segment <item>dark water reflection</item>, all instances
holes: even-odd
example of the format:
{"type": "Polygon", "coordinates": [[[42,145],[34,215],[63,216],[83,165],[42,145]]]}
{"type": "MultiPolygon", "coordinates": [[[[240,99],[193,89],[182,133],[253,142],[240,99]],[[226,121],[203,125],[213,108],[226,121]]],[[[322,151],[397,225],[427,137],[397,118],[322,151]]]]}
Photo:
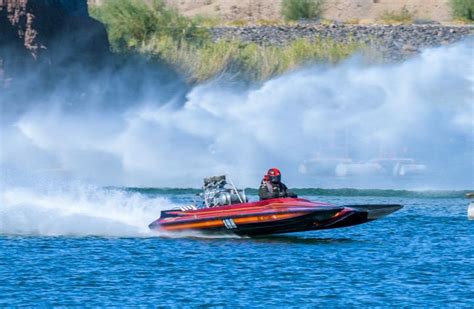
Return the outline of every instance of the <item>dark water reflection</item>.
{"type": "Polygon", "coordinates": [[[263,237],[253,238],[253,241],[265,243],[271,243],[294,244],[301,244],[314,245],[329,244],[348,243],[357,242],[358,240],[351,239],[347,238],[315,238],[298,236],[284,235],[279,235],[277,236],[269,236],[263,237]]]}

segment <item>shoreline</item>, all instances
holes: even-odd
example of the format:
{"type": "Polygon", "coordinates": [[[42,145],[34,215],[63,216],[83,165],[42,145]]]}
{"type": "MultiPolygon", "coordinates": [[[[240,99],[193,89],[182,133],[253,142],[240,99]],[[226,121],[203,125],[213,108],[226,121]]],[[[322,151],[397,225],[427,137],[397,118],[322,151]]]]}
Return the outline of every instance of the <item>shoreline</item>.
{"type": "Polygon", "coordinates": [[[337,42],[347,42],[354,41],[359,42],[380,53],[382,59],[389,62],[403,60],[414,54],[419,53],[422,49],[426,48],[450,45],[474,35],[474,25],[449,25],[431,24],[367,25],[304,23],[306,24],[284,25],[217,26],[209,28],[213,41],[226,40],[237,40],[247,43],[253,43],[261,45],[285,46],[297,39],[306,39],[310,40],[331,38],[337,42]]]}

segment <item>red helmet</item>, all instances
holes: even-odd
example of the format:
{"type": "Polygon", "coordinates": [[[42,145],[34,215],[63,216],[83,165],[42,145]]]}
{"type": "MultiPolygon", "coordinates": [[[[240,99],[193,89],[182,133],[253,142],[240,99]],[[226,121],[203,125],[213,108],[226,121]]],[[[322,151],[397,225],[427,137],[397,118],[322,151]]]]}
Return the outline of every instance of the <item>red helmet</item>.
{"type": "Polygon", "coordinates": [[[268,176],[268,178],[271,182],[276,184],[277,183],[281,182],[281,173],[279,169],[275,168],[270,168],[272,169],[269,169],[266,176],[268,176]]]}
{"type": "Polygon", "coordinates": [[[268,170],[267,175],[270,176],[276,176],[281,175],[281,173],[279,169],[277,168],[272,168],[268,170]]]}

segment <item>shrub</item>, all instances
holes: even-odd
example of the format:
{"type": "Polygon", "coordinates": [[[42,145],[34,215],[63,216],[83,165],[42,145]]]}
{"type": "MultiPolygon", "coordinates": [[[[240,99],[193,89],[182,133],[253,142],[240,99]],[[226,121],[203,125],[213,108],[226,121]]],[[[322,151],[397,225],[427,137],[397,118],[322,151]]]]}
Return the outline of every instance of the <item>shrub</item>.
{"type": "Polygon", "coordinates": [[[192,17],[193,22],[197,25],[204,27],[210,28],[222,25],[224,23],[220,18],[216,17],[209,16],[203,15],[197,15],[192,17]]]}
{"type": "Polygon", "coordinates": [[[196,22],[188,18],[183,16],[176,10],[172,8],[166,7],[163,0],[152,0],[148,5],[142,0],[108,0],[101,6],[92,7],[90,11],[91,15],[104,23],[107,29],[110,41],[114,49],[119,50],[123,50],[136,48],[143,42],[149,40],[152,36],[167,37],[171,38],[174,42],[180,42],[184,40],[198,44],[208,39],[208,31],[203,28],[197,26],[196,22]]]}
{"type": "Polygon", "coordinates": [[[350,40],[344,43],[336,42],[331,39],[322,39],[311,41],[304,39],[298,39],[286,46],[263,46],[252,43],[243,43],[239,41],[227,41],[221,40],[215,43],[209,42],[201,46],[191,45],[184,43],[179,47],[169,39],[156,38],[149,41],[141,47],[141,52],[151,56],[155,55],[176,67],[182,73],[186,76],[190,82],[200,82],[208,80],[222,74],[227,74],[247,80],[265,80],[310,62],[327,62],[334,63],[346,58],[363,47],[360,43],[350,40]]]}
{"type": "Polygon", "coordinates": [[[238,19],[236,20],[232,20],[226,23],[226,25],[230,26],[239,27],[244,27],[248,25],[249,23],[250,22],[244,19],[238,19]]]}
{"type": "Polygon", "coordinates": [[[409,23],[413,22],[414,12],[410,12],[406,6],[402,6],[404,7],[399,11],[398,12],[394,11],[386,11],[382,14],[381,18],[384,22],[391,23],[409,23]]]}
{"type": "Polygon", "coordinates": [[[181,15],[175,10],[165,7],[162,1],[155,0],[149,5],[141,0],[109,0],[102,6],[91,8],[91,14],[106,24],[110,40],[116,51],[123,52],[133,51],[169,64],[173,66],[179,71],[192,83],[201,82],[215,78],[223,73],[247,80],[264,80],[296,68],[309,62],[336,62],[346,58],[363,46],[355,41],[337,42],[332,39],[319,39],[312,41],[305,39],[298,39],[285,46],[264,46],[253,43],[244,43],[237,40],[212,42],[208,30],[199,23],[207,23],[206,18],[199,17],[192,20],[181,15]]]}
{"type": "Polygon", "coordinates": [[[287,20],[312,19],[321,17],[324,10],[324,0],[282,0],[281,5],[281,13],[283,17],[287,20]]]}
{"type": "Polygon", "coordinates": [[[283,24],[282,23],[280,20],[276,19],[259,19],[257,20],[256,20],[255,24],[260,25],[267,25],[267,26],[283,24]]]}
{"type": "Polygon", "coordinates": [[[472,0],[451,0],[451,4],[453,12],[454,17],[459,19],[463,19],[467,20],[472,21],[474,20],[474,1],[472,0]]]}

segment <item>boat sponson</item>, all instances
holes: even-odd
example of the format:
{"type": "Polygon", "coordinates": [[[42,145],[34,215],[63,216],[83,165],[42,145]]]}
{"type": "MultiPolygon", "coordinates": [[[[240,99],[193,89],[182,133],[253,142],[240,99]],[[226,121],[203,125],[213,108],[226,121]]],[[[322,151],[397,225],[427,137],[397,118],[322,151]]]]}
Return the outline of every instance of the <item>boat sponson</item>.
{"type": "Polygon", "coordinates": [[[368,221],[375,220],[381,218],[401,209],[404,206],[397,204],[364,204],[360,205],[344,205],[345,208],[349,208],[354,209],[358,211],[363,211],[368,213],[368,221]]]}
{"type": "Polygon", "coordinates": [[[239,225],[238,230],[234,232],[239,235],[254,236],[288,233],[321,229],[327,221],[332,219],[340,213],[342,209],[328,209],[323,211],[317,211],[289,219],[270,222],[256,223],[244,225],[239,225]]]}

